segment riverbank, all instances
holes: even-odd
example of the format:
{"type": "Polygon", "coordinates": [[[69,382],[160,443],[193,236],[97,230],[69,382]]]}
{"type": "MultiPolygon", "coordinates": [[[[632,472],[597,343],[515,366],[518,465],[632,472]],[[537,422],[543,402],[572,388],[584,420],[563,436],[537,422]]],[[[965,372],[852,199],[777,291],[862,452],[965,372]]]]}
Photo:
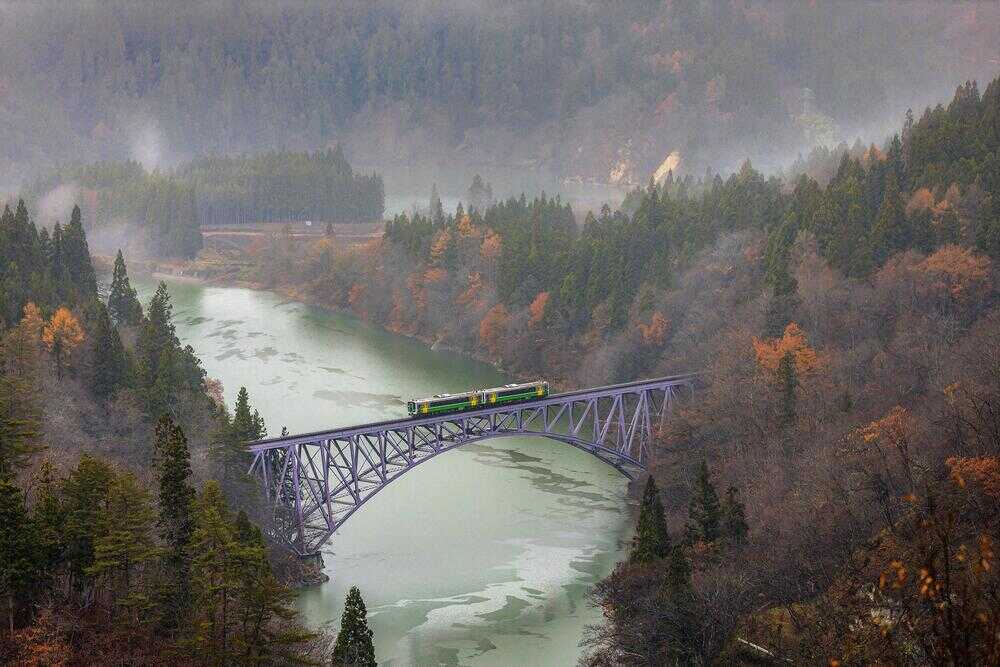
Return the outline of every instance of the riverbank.
{"type": "MultiPolygon", "coordinates": [[[[451,353],[493,366],[498,371],[507,374],[513,374],[499,360],[490,358],[481,351],[469,351],[442,343],[442,339],[417,333],[394,330],[375,320],[342,305],[319,298],[298,286],[292,285],[277,285],[253,279],[249,275],[255,268],[242,251],[233,250],[221,252],[214,250],[206,250],[193,260],[178,260],[130,259],[128,266],[131,274],[156,280],[167,278],[173,281],[206,286],[242,288],[270,292],[288,300],[338,313],[348,314],[387,332],[421,342],[431,350],[451,353]]],[[[114,259],[104,256],[95,256],[95,265],[106,266],[109,273],[114,259]]],[[[552,382],[557,389],[568,389],[565,383],[552,382]]]]}

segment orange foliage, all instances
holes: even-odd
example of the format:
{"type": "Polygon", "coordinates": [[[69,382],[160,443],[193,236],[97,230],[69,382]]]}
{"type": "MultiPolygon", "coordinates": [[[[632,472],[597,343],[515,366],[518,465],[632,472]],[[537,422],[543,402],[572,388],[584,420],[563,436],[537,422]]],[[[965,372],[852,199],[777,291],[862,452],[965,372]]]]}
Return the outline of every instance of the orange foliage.
{"type": "Polygon", "coordinates": [[[447,251],[451,243],[451,231],[447,228],[442,228],[436,235],[431,246],[431,258],[434,263],[439,262],[447,251]]]}
{"type": "Polygon", "coordinates": [[[970,458],[958,457],[951,457],[946,460],[953,482],[961,488],[965,487],[967,482],[971,481],[981,486],[986,494],[994,498],[1000,499],[1000,461],[993,457],[974,457],[970,458]]]}
{"type": "Polygon", "coordinates": [[[796,374],[800,377],[819,371],[822,367],[822,363],[816,351],[808,345],[805,334],[799,326],[794,322],[787,325],[781,338],[770,340],[761,340],[754,337],[752,343],[756,355],[757,361],[761,368],[771,374],[776,374],[782,359],[787,353],[791,353],[795,363],[796,374]]]}
{"type": "Polygon", "coordinates": [[[84,341],[84,332],[77,319],[66,307],[60,307],[55,313],[44,328],[42,335],[42,340],[49,350],[68,355],[84,341]]]}
{"type": "Polygon", "coordinates": [[[529,321],[529,326],[534,326],[541,322],[544,317],[548,300],[550,296],[549,292],[545,291],[539,293],[532,302],[529,307],[530,316],[529,321]]]}
{"type": "Polygon", "coordinates": [[[473,235],[476,230],[469,215],[465,214],[457,221],[457,229],[460,236],[465,237],[473,235]]]}
{"type": "Polygon", "coordinates": [[[941,248],[921,262],[920,268],[932,277],[934,287],[948,293],[957,300],[964,300],[972,295],[989,289],[991,262],[989,258],[975,254],[972,250],[955,245],[948,245],[941,248]]]}
{"type": "Polygon", "coordinates": [[[662,346],[666,339],[666,335],[669,328],[669,322],[661,313],[655,312],[652,316],[649,324],[639,323],[638,328],[644,344],[648,346],[662,346]]]}
{"type": "Polygon", "coordinates": [[[880,419],[875,420],[857,430],[856,434],[866,443],[872,443],[877,442],[886,444],[899,449],[904,449],[912,436],[913,427],[911,416],[907,410],[900,406],[895,406],[887,415],[880,419]]]}
{"type": "Polygon", "coordinates": [[[406,295],[410,296],[418,314],[424,312],[426,308],[427,298],[426,290],[423,283],[422,274],[414,272],[408,276],[406,282],[406,295]]]}
{"type": "Polygon", "coordinates": [[[487,230],[485,237],[481,245],[480,252],[482,258],[488,260],[496,259],[500,255],[502,244],[502,239],[500,235],[491,230],[487,230]]]}
{"type": "Polygon", "coordinates": [[[935,202],[934,194],[927,188],[921,188],[913,193],[906,205],[905,209],[907,216],[912,216],[915,212],[919,212],[924,210],[933,209],[935,202]]]}
{"type": "Polygon", "coordinates": [[[479,337],[480,341],[494,356],[498,356],[502,336],[505,332],[510,318],[508,311],[502,304],[497,304],[489,310],[480,322],[479,333],[479,337]]]}

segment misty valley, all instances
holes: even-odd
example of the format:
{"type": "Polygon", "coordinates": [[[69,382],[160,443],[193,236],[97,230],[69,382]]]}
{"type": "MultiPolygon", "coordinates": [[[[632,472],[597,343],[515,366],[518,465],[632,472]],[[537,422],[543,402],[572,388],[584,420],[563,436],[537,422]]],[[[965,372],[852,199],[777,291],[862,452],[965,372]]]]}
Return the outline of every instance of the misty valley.
{"type": "Polygon", "coordinates": [[[992,2],[744,2],[736,0],[312,2],[0,2],[0,663],[15,665],[579,665],[583,667],[722,665],[1000,665],[1000,148],[1000,7],[992,2]]]}

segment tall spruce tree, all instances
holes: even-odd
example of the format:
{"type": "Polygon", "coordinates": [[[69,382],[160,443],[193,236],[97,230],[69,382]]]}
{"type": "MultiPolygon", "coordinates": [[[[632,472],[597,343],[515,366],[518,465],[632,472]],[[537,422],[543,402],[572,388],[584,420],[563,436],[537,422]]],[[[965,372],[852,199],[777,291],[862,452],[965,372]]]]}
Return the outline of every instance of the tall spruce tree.
{"type": "Polygon", "coordinates": [[[373,667],[377,664],[375,660],[373,640],[373,632],[368,628],[366,607],[358,588],[354,585],[347,595],[339,633],[335,645],[332,658],[332,664],[337,667],[373,667]]]}
{"type": "Polygon", "coordinates": [[[176,630],[188,612],[191,598],[191,558],[190,545],[195,526],[194,506],[195,492],[189,481],[192,473],[188,446],[183,430],[165,413],[156,423],[154,448],[156,455],[159,484],[159,513],[158,524],[161,538],[166,548],[165,559],[167,580],[162,601],[164,626],[169,630],[176,630]]]}
{"type": "Polygon", "coordinates": [[[671,549],[671,543],[666,524],[663,506],[654,478],[650,475],[647,480],[630,556],[630,561],[634,563],[649,563],[667,556],[671,549]]]}
{"type": "Polygon", "coordinates": [[[136,326],[142,321],[142,307],[138,299],[136,291],[130,283],[122,251],[119,249],[114,263],[113,274],[108,301],[108,308],[111,317],[116,325],[136,326]]]}
{"type": "Polygon", "coordinates": [[[70,303],[84,303],[97,296],[97,286],[95,273],[91,260],[79,206],[74,206],[69,224],[63,229],[61,255],[64,267],[66,281],[64,294],[72,296],[70,303]]]}
{"type": "Polygon", "coordinates": [[[721,507],[718,495],[711,481],[706,461],[702,461],[699,467],[694,489],[689,504],[689,522],[686,529],[688,541],[696,541],[713,542],[720,537],[721,513],[721,507]]]}
{"type": "Polygon", "coordinates": [[[110,398],[117,391],[127,385],[129,365],[126,351],[117,330],[113,325],[106,308],[97,301],[93,339],[93,359],[91,387],[95,395],[104,399],[110,398]]]}

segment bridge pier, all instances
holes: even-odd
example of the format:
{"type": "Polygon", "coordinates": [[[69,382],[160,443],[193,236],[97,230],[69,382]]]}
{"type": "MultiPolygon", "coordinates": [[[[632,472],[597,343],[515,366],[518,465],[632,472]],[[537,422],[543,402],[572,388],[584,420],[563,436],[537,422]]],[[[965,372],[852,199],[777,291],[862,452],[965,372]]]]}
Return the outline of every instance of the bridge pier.
{"type": "Polygon", "coordinates": [[[299,578],[303,585],[317,585],[327,582],[331,578],[324,572],[324,563],[321,551],[298,556],[300,570],[300,574],[299,578]]]}

